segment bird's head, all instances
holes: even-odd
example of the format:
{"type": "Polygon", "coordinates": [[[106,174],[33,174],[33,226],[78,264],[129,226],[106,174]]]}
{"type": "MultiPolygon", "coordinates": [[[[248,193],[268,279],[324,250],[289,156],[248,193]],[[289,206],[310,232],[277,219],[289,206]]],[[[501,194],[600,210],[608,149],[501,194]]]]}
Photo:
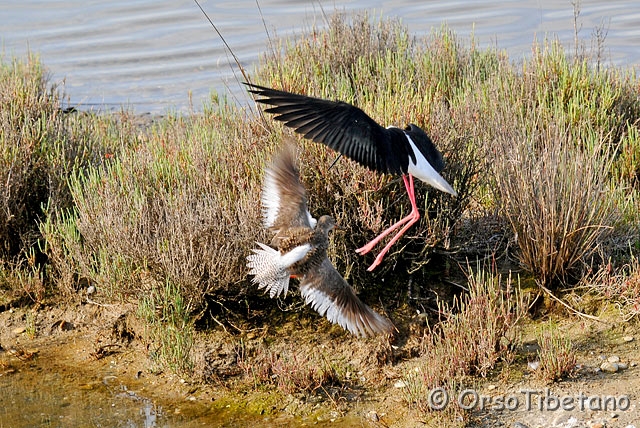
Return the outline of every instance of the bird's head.
{"type": "Polygon", "coordinates": [[[437,148],[426,132],[416,125],[411,122],[405,129],[405,133],[410,136],[413,142],[417,145],[419,149],[431,165],[437,172],[441,172],[444,168],[445,164],[442,154],[437,148]]]}
{"type": "Polygon", "coordinates": [[[322,215],[319,219],[316,226],[316,229],[320,229],[328,233],[331,229],[332,229],[337,226],[336,225],[335,219],[331,216],[327,215],[322,215]]]}

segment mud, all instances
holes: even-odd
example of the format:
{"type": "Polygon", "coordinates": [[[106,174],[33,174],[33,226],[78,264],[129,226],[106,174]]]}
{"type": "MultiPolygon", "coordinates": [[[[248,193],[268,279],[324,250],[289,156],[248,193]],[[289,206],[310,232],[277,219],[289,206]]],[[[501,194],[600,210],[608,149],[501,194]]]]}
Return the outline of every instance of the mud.
{"type": "MultiPolygon", "coordinates": [[[[327,327],[291,325],[282,327],[277,336],[268,338],[254,333],[242,338],[248,348],[259,342],[275,349],[286,344],[302,351],[320,348],[325,355],[353,372],[340,372],[341,379],[357,379],[342,384],[339,391],[321,390],[287,394],[258,385],[253,387],[243,380],[234,349],[237,339],[219,329],[198,333],[194,350],[198,364],[192,378],[162,370],[154,358],[151,344],[144,340],[144,324],[137,322],[134,307],[125,305],[99,305],[83,303],[70,307],[20,307],[0,312],[0,427],[58,426],[161,427],[222,426],[306,426],[311,425],[397,427],[464,425],[455,412],[434,412],[424,415],[406,405],[404,387],[398,381],[417,364],[407,342],[389,347],[387,342],[360,342],[327,327]],[[203,377],[207,367],[221,368],[217,376],[203,377]]],[[[465,412],[466,425],[483,427],[523,425],[529,427],[627,427],[639,423],[640,378],[638,374],[640,330],[635,323],[597,322],[565,317],[561,326],[577,346],[578,370],[573,377],[550,384],[541,383],[526,367],[536,353],[532,334],[542,321],[526,324],[523,347],[509,366],[502,364],[485,379],[469,379],[467,386],[488,402],[483,410],[475,408],[465,412]],[[623,409],[576,408],[570,411],[537,406],[540,399],[545,400],[545,394],[562,397],[597,396],[628,397],[629,405],[623,409]],[[598,369],[603,360],[615,354],[629,367],[617,373],[605,373],[598,369]],[[498,409],[493,403],[516,396],[519,405],[513,409],[498,409]],[[532,400],[530,408],[525,407],[526,390],[532,400]]],[[[456,405],[454,396],[450,406],[456,405]]]]}

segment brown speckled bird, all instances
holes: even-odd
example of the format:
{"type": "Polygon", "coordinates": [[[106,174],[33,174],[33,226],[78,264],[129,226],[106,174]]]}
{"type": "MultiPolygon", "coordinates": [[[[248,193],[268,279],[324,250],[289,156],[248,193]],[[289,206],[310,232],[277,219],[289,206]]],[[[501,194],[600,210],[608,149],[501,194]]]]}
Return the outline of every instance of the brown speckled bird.
{"type": "Polygon", "coordinates": [[[276,156],[270,167],[266,170],[262,196],[263,222],[265,227],[275,233],[271,243],[276,249],[261,243],[254,253],[247,257],[250,274],[254,275],[252,281],[268,292],[271,298],[287,293],[291,277],[299,278],[300,282],[300,292],[306,303],[331,322],[336,323],[353,334],[362,337],[385,333],[390,334],[395,328],[390,321],[374,311],[357,297],[352,288],[337,271],[327,257],[329,231],[335,226],[335,220],[326,214],[317,221],[309,213],[305,188],[301,183],[293,149],[288,146],[276,156]]]}

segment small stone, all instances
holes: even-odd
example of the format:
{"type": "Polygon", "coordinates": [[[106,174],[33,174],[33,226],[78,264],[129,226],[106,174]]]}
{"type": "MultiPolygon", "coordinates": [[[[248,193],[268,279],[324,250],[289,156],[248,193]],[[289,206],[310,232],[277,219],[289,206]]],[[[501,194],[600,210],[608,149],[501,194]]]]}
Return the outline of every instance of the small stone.
{"type": "Polygon", "coordinates": [[[407,386],[405,382],[401,380],[398,381],[394,383],[394,385],[395,388],[405,388],[407,386]]]}
{"type": "Polygon", "coordinates": [[[103,382],[105,385],[109,385],[114,383],[117,379],[117,376],[112,375],[108,375],[104,377],[103,378],[103,382]]]}
{"type": "Polygon", "coordinates": [[[379,417],[376,411],[372,410],[367,413],[367,418],[373,422],[377,422],[379,421],[379,417]]]}
{"type": "Polygon", "coordinates": [[[632,342],[634,339],[634,337],[632,336],[624,336],[623,339],[624,342],[632,342]]]}
{"type": "Polygon", "coordinates": [[[96,287],[92,285],[88,287],[86,291],[87,295],[91,295],[95,293],[96,291],[96,287]]]}
{"type": "Polygon", "coordinates": [[[631,367],[635,367],[637,366],[637,362],[631,362],[630,365],[631,367]]]}
{"type": "Polygon", "coordinates": [[[619,367],[617,363],[613,362],[607,362],[609,361],[602,363],[600,367],[602,371],[610,373],[614,373],[618,371],[619,367]]]}
{"type": "Polygon", "coordinates": [[[616,363],[620,362],[620,358],[621,357],[613,355],[615,356],[611,356],[606,360],[611,363],[616,363]]]}
{"type": "Polygon", "coordinates": [[[615,419],[619,417],[620,416],[616,413],[612,413],[610,417],[613,419],[615,419]]]}
{"type": "Polygon", "coordinates": [[[61,320],[58,325],[58,329],[61,331],[69,331],[74,329],[74,325],[72,323],[61,320]]]}
{"type": "Polygon", "coordinates": [[[534,371],[538,369],[540,365],[540,362],[538,361],[530,361],[529,363],[528,361],[527,367],[530,371],[534,371]]]}
{"type": "Polygon", "coordinates": [[[530,428],[527,425],[520,422],[515,422],[512,426],[512,428],[530,428]]]}
{"type": "Polygon", "coordinates": [[[627,363],[617,363],[619,371],[620,370],[624,370],[628,368],[628,367],[627,363]]]}
{"type": "Polygon", "coordinates": [[[601,423],[597,422],[599,423],[595,423],[591,425],[591,428],[606,428],[605,424],[601,423]]]}
{"type": "Polygon", "coordinates": [[[19,335],[25,332],[26,331],[26,327],[19,327],[12,330],[12,333],[16,335],[19,335]]]}
{"type": "Polygon", "coordinates": [[[496,385],[490,384],[492,385],[488,385],[487,388],[488,390],[492,390],[496,389],[496,385]]]}

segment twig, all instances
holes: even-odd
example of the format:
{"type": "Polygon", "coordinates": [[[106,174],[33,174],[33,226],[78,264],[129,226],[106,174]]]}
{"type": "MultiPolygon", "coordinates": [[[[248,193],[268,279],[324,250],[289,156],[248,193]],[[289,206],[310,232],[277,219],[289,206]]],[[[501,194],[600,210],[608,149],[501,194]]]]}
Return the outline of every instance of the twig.
{"type": "Polygon", "coordinates": [[[539,287],[553,300],[554,300],[562,305],[566,308],[571,312],[580,317],[600,322],[609,325],[611,324],[603,320],[598,317],[581,312],[572,307],[561,299],[555,296],[548,288],[543,285],[539,283],[539,287]]]}
{"type": "Polygon", "coordinates": [[[210,23],[222,41],[228,51],[232,56],[242,75],[248,83],[250,82],[249,78],[239,60],[229,45],[226,40],[216,26],[197,0],[193,0],[210,23]]]}
{"type": "MultiPolygon", "coordinates": [[[[225,46],[227,51],[231,54],[246,83],[252,83],[252,81],[232,49],[217,27],[197,0],[194,1],[216,32],[225,46]]],[[[262,118],[262,122],[268,130],[273,129],[267,125],[270,122],[266,120],[263,110],[257,107],[258,115],[262,118]]],[[[263,23],[265,27],[265,31],[271,44],[271,39],[260,7],[257,1],[256,1],[263,23]]],[[[240,83],[235,72],[232,67],[235,79],[241,87],[240,83]]],[[[256,97],[253,93],[250,97],[255,101],[256,97]]],[[[273,52],[276,55],[275,49],[273,52]]],[[[228,85],[227,88],[229,90],[228,85]]]]}
{"type": "Polygon", "coordinates": [[[105,304],[93,301],[88,297],[87,296],[86,302],[90,304],[96,305],[102,307],[114,307],[119,305],[113,304],[105,304]]]}
{"type": "Polygon", "coordinates": [[[218,320],[215,316],[211,316],[211,317],[217,324],[223,328],[226,333],[228,333],[228,332],[225,325],[218,320]]]}

